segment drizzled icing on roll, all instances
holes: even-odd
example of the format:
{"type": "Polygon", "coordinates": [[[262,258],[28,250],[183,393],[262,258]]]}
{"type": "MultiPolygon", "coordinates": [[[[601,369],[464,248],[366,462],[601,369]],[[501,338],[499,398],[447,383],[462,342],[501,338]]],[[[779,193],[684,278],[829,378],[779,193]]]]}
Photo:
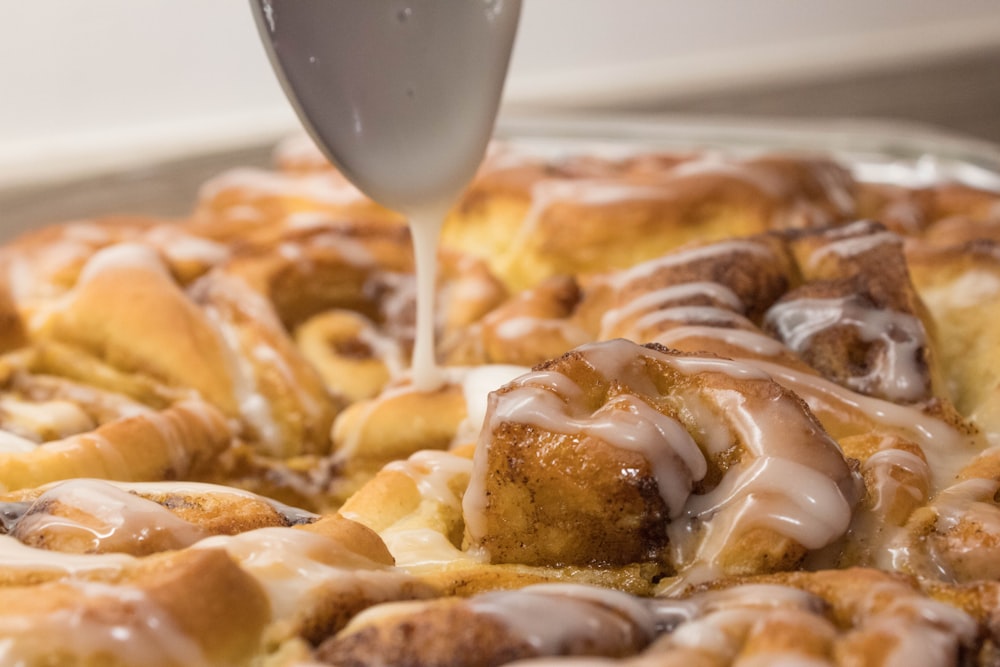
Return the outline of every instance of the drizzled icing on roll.
{"type": "Polygon", "coordinates": [[[533,585],[514,591],[493,591],[466,599],[448,598],[426,602],[408,602],[379,605],[359,614],[343,632],[320,647],[318,654],[327,664],[399,664],[404,661],[418,665],[452,664],[455,656],[474,650],[476,665],[501,665],[514,659],[538,656],[567,655],[622,656],[630,654],[647,646],[665,625],[687,619],[693,607],[684,601],[651,601],[613,590],[573,584],[533,585]],[[448,632],[455,627],[463,628],[460,632],[448,632]]]}
{"type": "MultiPolygon", "coordinates": [[[[570,584],[550,584],[532,586],[518,591],[487,593],[471,599],[468,605],[473,614],[486,614],[500,619],[513,634],[522,638],[535,650],[544,655],[557,653],[566,640],[566,633],[584,633],[586,628],[600,628],[610,632],[609,625],[616,625],[620,634],[637,633],[647,642],[657,633],[657,618],[651,605],[638,598],[615,591],[570,584]]],[[[670,605],[680,607],[682,603],[670,605]]]]}
{"type": "Polygon", "coordinates": [[[195,549],[223,549],[239,562],[246,571],[259,582],[269,597],[273,619],[291,619],[310,604],[310,598],[320,591],[334,586],[348,591],[375,592],[386,593],[409,581],[407,576],[352,550],[350,546],[323,535],[285,528],[264,528],[232,536],[217,536],[205,539],[195,545],[195,549]]]}
{"type": "Polygon", "coordinates": [[[541,373],[524,382],[516,396],[496,404],[490,417],[489,430],[493,431],[504,421],[517,421],[539,429],[604,440],[613,446],[638,452],[652,464],[660,495],[666,505],[668,516],[674,518],[680,515],[694,483],[703,479],[707,471],[707,464],[696,443],[679,422],[657,411],[633,395],[617,396],[589,415],[572,409],[573,403],[582,399],[580,388],[564,375],[551,373],[541,373]],[[526,384],[532,380],[542,386],[526,384]],[[570,402],[565,402],[559,396],[566,396],[570,402]]]}
{"type": "Polygon", "coordinates": [[[595,667],[614,664],[657,665],[812,665],[849,664],[868,664],[874,642],[886,664],[947,664],[974,639],[977,624],[968,614],[928,598],[891,576],[864,570],[855,574],[862,590],[851,588],[850,573],[833,572],[795,582],[801,589],[779,583],[748,583],[698,593],[683,599],[633,597],[616,591],[571,584],[532,585],[516,591],[489,592],[464,599],[453,598],[379,605],[359,614],[344,631],[321,646],[318,653],[324,664],[395,664],[405,659],[416,665],[451,664],[450,657],[474,649],[477,665],[511,664],[520,667],[595,667]],[[612,659],[631,654],[633,660],[621,663],[612,659]],[[463,632],[447,632],[450,627],[461,627],[463,632]],[[839,588],[830,588],[830,578],[839,588]]]}
{"type": "Polygon", "coordinates": [[[775,258],[772,250],[766,245],[750,240],[730,240],[695,247],[667,254],[660,258],[648,261],[626,270],[606,276],[612,286],[620,289],[651,277],[659,272],[690,263],[715,260],[734,254],[738,256],[744,255],[753,258],[771,260],[775,258]]]}
{"type": "Polygon", "coordinates": [[[122,553],[142,555],[164,550],[185,548],[211,535],[264,525],[292,525],[314,521],[317,516],[255,494],[226,486],[190,482],[116,483],[93,479],[73,479],[44,487],[36,493],[21,493],[17,501],[0,503],[7,532],[27,544],[63,553],[122,553]],[[240,517],[230,517],[227,513],[241,513],[245,519],[241,524],[240,517]]]}
{"type": "Polygon", "coordinates": [[[107,483],[91,480],[72,480],[60,484],[41,494],[34,502],[35,512],[30,507],[17,523],[14,533],[24,540],[34,535],[46,535],[41,543],[52,542],[62,545],[66,552],[79,546],[82,552],[130,552],[137,542],[155,542],[162,549],[187,547],[208,535],[208,531],[181,519],[161,505],[107,483]],[[63,509],[59,514],[50,511],[56,504],[63,509]]]}
{"type": "Polygon", "coordinates": [[[805,298],[783,301],[769,310],[765,324],[774,329],[781,340],[793,351],[802,352],[814,336],[834,326],[852,328],[864,343],[876,343],[884,349],[869,366],[866,373],[846,377],[843,381],[847,387],[865,393],[872,393],[875,386],[877,394],[893,401],[913,402],[926,396],[926,372],[920,356],[922,348],[927,344],[926,333],[922,323],[914,315],[880,308],[852,295],[826,299],[805,298]]]}
{"type": "Polygon", "coordinates": [[[752,364],[768,372],[779,382],[799,395],[832,432],[848,433],[869,429],[874,425],[882,432],[897,434],[919,445],[926,456],[932,472],[933,488],[941,489],[952,481],[960,468],[981,446],[979,435],[961,429],[939,417],[916,408],[858,394],[814,374],[755,359],[752,364]]]}
{"type": "MultiPolygon", "coordinates": [[[[465,487],[471,471],[472,462],[467,458],[440,451],[420,451],[405,461],[397,461],[386,466],[385,470],[403,474],[412,481],[421,497],[421,504],[426,508],[432,508],[435,515],[442,517],[458,517],[461,513],[461,492],[465,487]]],[[[427,515],[416,517],[405,517],[382,530],[379,533],[399,567],[412,571],[416,568],[426,569],[460,561],[470,562],[475,558],[461,550],[461,544],[454,544],[441,529],[441,524],[448,525],[443,521],[423,520],[427,515]]]]}
{"type": "Polygon", "coordinates": [[[830,230],[826,234],[831,240],[815,250],[810,255],[806,263],[807,269],[811,270],[816,268],[823,262],[831,259],[856,257],[885,245],[892,246],[900,250],[902,246],[902,238],[897,234],[881,228],[869,221],[859,221],[854,223],[830,230]]]}
{"type": "MultiPolygon", "coordinates": [[[[636,517],[654,539],[670,545],[670,564],[680,572],[696,567],[726,568],[724,554],[752,530],[765,529],[807,549],[817,549],[835,540],[846,530],[858,491],[857,482],[836,446],[802,404],[755,367],[718,358],[676,355],[618,340],[584,346],[556,362],[521,377],[492,395],[487,422],[476,451],[474,472],[463,505],[469,540],[502,561],[524,555],[496,531],[517,533],[502,517],[506,515],[504,496],[531,493],[539,504],[542,490],[524,477],[538,471],[533,463],[518,464],[538,457],[544,476],[555,465],[569,466],[568,475],[585,474],[590,447],[607,447],[640,455],[638,463],[623,464],[621,488],[632,488],[631,478],[647,479],[662,505],[662,518],[653,514],[636,517]],[[511,432],[519,433],[514,445],[507,441],[511,432]],[[571,452],[565,458],[553,452],[561,448],[571,452]],[[573,464],[576,456],[584,457],[582,464],[573,464]]],[[[562,508],[527,507],[531,524],[571,521],[562,508]]],[[[636,511],[628,492],[620,496],[606,488],[610,516],[636,511]],[[625,507],[613,510],[615,502],[626,502],[625,507]]],[[[585,549],[564,557],[599,560],[605,556],[585,549]]],[[[527,528],[514,541],[545,540],[527,528]]],[[[560,556],[542,544],[546,558],[560,556]]],[[[554,483],[560,483],[562,473],[554,473],[554,483]]]]}
{"type": "Polygon", "coordinates": [[[675,284],[650,291],[631,300],[619,307],[610,309],[601,317],[601,338],[609,337],[607,332],[612,331],[628,318],[646,315],[669,303],[692,298],[706,297],[712,301],[722,303],[734,312],[742,312],[744,308],[742,301],[732,289],[720,283],[708,281],[696,281],[687,283],[675,284]]]}

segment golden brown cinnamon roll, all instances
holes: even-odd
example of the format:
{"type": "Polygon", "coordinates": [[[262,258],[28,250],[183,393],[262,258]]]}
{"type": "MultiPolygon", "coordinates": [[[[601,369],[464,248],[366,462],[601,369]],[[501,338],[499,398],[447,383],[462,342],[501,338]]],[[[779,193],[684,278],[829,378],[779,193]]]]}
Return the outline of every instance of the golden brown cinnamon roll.
{"type": "Polygon", "coordinates": [[[372,202],[338,173],[332,170],[297,173],[245,168],[238,168],[223,173],[203,185],[191,219],[186,226],[196,235],[219,241],[268,245],[290,232],[319,228],[343,226],[352,227],[361,219],[369,226],[398,228],[406,223],[399,215],[372,202]]]}
{"type": "Polygon", "coordinates": [[[185,548],[211,535],[232,535],[259,528],[308,524],[319,518],[307,512],[287,506],[267,498],[227,487],[200,483],[120,483],[78,478],[0,496],[0,511],[4,518],[3,532],[28,546],[65,553],[125,553],[137,556],[185,548]]]}
{"type": "Polygon", "coordinates": [[[879,220],[894,230],[909,236],[923,236],[945,240],[949,243],[981,236],[984,231],[988,233],[1000,214],[1000,194],[952,180],[942,180],[941,183],[912,188],[902,185],[879,183],[869,183],[861,184],[858,191],[858,207],[861,216],[879,220]],[[959,229],[965,230],[962,236],[953,235],[959,229]]]}
{"type": "Polygon", "coordinates": [[[688,625],[683,625],[651,648],[649,654],[664,652],[668,657],[673,650],[706,647],[722,659],[718,664],[742,664],[746,661],[802,660],[808,664],[847,665],[914,661],[930,665],[957,665],[974,658],[979,647],[985,619],[973,617],[962,609],[931,598],[909,579],[870,569],[851,569],[835,571],[785,573],[762,578],[727,589],[693,595],[691,601],[699,604],[700,615],[688,625]],[[707,642],[697,642],[698,633],[711,633],[707,642]]]}
{"type": "Polygon", "coordinates": [[[125,395],[42,372],[47,361],[31,351],[0,357],[0,489],[14,490],[76,477],[95,477],[125,481],[147,481],[208,475],[235,436],[233,430],[223,414],[210,404],[194,396],[182,397],[156,408],[141,403],[125,395]]]}
{"type": "Polygon", "coordinates": [[[713,357],[688,356],[618,340],[581,347],[500,389],[492,397],[464,504],[468,541],[494,561],[547,565],[621,564],[649,560],[662,563],[665,572],[703,577],[727,574],[792,568],[810,551],[830,544],[846,531],[858,493],[857,480],[837,447],[798,398],[751,366],[713,357]]]}
{"type": "MultiPolygon", "coordinates": [[[[222,551],[186,551],[173,553],[167,552],[143,560],[110,564],[111,575],[60,578],[31,585],[0,586],[0,629],[5,639],[5,657],[15,664],[69,664],[122,667],[136,665],[177,666],[245,663],[258,652],[259,637],[267,625],[268,603],[259,586],[222,551]]],[[[77,566],[71,561],[64,561],[68,569],[77,566]]]]}
{"type": "Polygon", "coordinates": [[[991,649],[986,617],[976,612],[977,595],[956,589],[939,588],[929,594],[909,581],[871,569],[772,576],[697,593],[678,599],[629,597],[623,593],[574,585],[541,585],[508,592],[482,594],[463,600],[451,598],[427,602],[382,605],[371,608],[317,650],[316,658],[324,664],[411,664],[423,667],[515,665],[519,667],[697,665],[797,664],[842,666],[915,660],[921,664],[946,666],[988,661],[991,649]],[[450,632],[444,628],[465,627],[465,632],[450,632]]]}
{"type": "Polygon", "coordinates": [[[374,603],[429,595],[429,588],[391,566],[393,561],[377,536],[363,526],[339,517],[319,517],[252,494],[221,486],[186,483],[115,484],[94,480],[76,480],[5,496],[1,503],[6,535],[0,537],[0,593],[6,602],[0,617],[8,653],[29,664],[197,665],[244,664],[286,642],[316,643],[340,629],[357,612],[374,603]]]}
{"type": "Polygon", "coordinates": [[[323,643],[316,652],[317,659],[326,664],[408,664],[423,667],[467,666],[490,667],[540,655],[625,657],[643,649],[656,634],[657,619],[653,610],[642,601],[620,592],[583,586],[554,584],[534,586],[519,590],[484,593],[467,599],[447,598],[426,602],[402,603],[376,606],[361,614],[339,634],[323,643]]]}
{"type": "Polygon", "coordinates": [[[710,156],[640,156],[620,161],[550,164],[512,159],[499,151],[472,185],[444,229],[444,244],[489,258],[492,268],[510,285],[521,290],[555,274],[603,271],[630,266],[690,242],[745,236],[772,229],[825,225],[854,217],[853,180],[838,166],[828,161],[773,157],[742,160],[710,156]]]}
{"type": "Polygon", "coordinates": [[[952,398],[960,411],[989,433],[997,433],[1000,428],[1000,409],[997,388],[997,333],[992,324],[1000,306],[1000,263],[997,258],[997,242],[984,239],[950,245],[938,246],[923,242],[911,242],[907,248],[907,258],[916,286],[936,322],[938,348],[952,398]]]}

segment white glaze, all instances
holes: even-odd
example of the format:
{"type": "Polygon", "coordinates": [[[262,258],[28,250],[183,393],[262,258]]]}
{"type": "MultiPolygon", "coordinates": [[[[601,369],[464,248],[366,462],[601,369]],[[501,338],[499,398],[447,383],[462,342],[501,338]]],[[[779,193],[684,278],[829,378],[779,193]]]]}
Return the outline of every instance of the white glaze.
{"type": "Polygon", "coordinates": [[[883,349],[874,359],[870,371],[863,375],[846,377],[844,381],[847,387],[859,392],[868,393],[873,386],[888,399],[899,402],[913,402],[923,397],[928,390],[925,369],[920,352],[926,345],[926,333],[922,323],[918,318],[910,314],[862,304],[855,295],[825,299],[815,298],[800,298],[782,302],[772,307],[766,315],[766,320],[777,332],[778,337],[793,351],[801,353],[808,349],[814,336],[822,333],[832,327],[849,327],[855,330],[864,342],[881,344],[883,349]]]}
{"type": "Polygon", "coordinates": [[[431,501],[456,509],[460,508],[460,499],[452,487],[456,478],[460,479],[468,476],[471,471],[472,463],[470,459],[445,452],[433,450],[425,450],[414,454],[406,460],[395,461],[386,465],[384,469],[401,472],[411,478],[416,485],[422,497],[431,501]]]}
{"type": "Polygon", "coordinates": [[[725,309],[712,306],[674,306],[648,313],[638,318],[631,326],[631,331],[635,333],[638,340],[646,340],[650,338],[649,331],[655,331],[666,323],[682,322],[693,324],[707,324],[720,327],[753,329],[754,325],[744,316],[725,309]]]}
{"type": "Polygon", "coordinates": [[[932,489],[939,489],[951,483],[958,471],[982,445],[976,436],[963,434],[941,420],[925,413],[916,407],[899,405],[879,399],[861,395],[818,376],[770,362],[758,359],[747,361],[771,374],[774,379],[799,395],[816,414],[859,415],[874,422],[884,429],[918,445],[926,456],[932,473],[932,489]]]}
{"type": "Polygon", "coordinates": [[[719,283],[703,281],[674,284],[641,294],[619,307],[609,309],[602,315],[599,338],[604,339],[614,336],[613,330],[627,319],[661,308],[670,303],[700,297],[707,297],[734,312],[742,312],[744,308],[742,301],[732,289],[719,283]]]}
{"type": "Polygon", "coordinates": [[[502,422],[524,423],[544,431],[589,437],[605,442],[615,447],[639,453],[652,467],[654,476],[659,482],[658,489],[671,517],[679,516],[695,482],[701,480],[707,471],[707,464],[697,445],[681,424],[657,411],[637,397],[626,395],[611,399],[596,411],[588,415],[580,412],[547,389],[525,386],[504,396],[504,401],[496,403],[488,430],[492,431],[502,422]]]}
{"type": "Polygon", "coordinates": [[[499,338],[513,341],[527,339],[534,336],[541,336],[546,337],[554,335],[565,341],[574,341],[585,342],[591,338],[584,330],[567,320],[558,320],[545,317],[517,316],[502,320],[493,327],[493,331],[499,338]]]}
{"type": "Polygon", "coordinates": [[[393,526],[380,532],[380,536],[395,560],[397,568],[416,574],[428,570],[433,571],[443,566],[449,567],[461,562],[476,563],[474,556],[463,551],[450,542],[446,536],[433,528],[423,527],[414,527],[404,524],[393,526]]]}
{"type": "Polygon", "coordinates": [[[441,387],[445,380],[444,374],[437,368],[435,338],[435,313],[437,261],[437,247],[441,229],[448,210],[445,205],[412,206],[409,217],[416,264],[416,302],[417,308],[415,341],[412,358],[412,374],[414,387],[420,391],[432,391],[441,387]]]}
{"type": "MultiPolygon", "coordinates": [[[[262,446],[272,454],[280,453],[281,445],[279,427],[271,410],[270,402],[261,392],[257,381],[255,365],[251,356],[238,353],[244,346],[244,337],[238,326],[225,315],[226,304],[215,305],[211,300],[203,305],[204,312],[223,343],[221,347],[225,355],[233,388],[241,416],[255,431],[262,446]]],[[[240,279],[220,273],[214,273],[204,278],[214,294],[212,299],[220,297],[226,301],[240,304],[240,308],[248,311],[259,325],[266,328],[282,328],[269,303],[240,279]]]]}
{"type": "Polygon", "coordinates": [[[738,180],[750,185],[769,196],[777,198],[787,196],[788,190],[786,182],[779,174],[766,169],[759,165],[747,164],[726,157],[720,153],[706,152],[702,155],[692,160],[686,160],[677,165],[670,170],[670,175],[682,178],[699,177],[706,175],[713,176],[721,176],[738,180]]]}
{"type": "Polygon", "coordinates": [[[476,441],[482,429],[486,415],[489,392],[495,390],[531,369],[521,366],[496,364],[469,368],[462,377],[462,389],[466,404],[467,416],[459,428],[455,439],[456,445],[476,441]]]}
{"type": "Polygon", "coordinates": [[[807,268],[814,271],[822,261],[829,257],[850,258],[863,254],[884,245],[902,246],[902,238],[894,232],[886,231],[875,231],[870,222],[860,221],[828,232],[827,236],[834,239],[815,249],[810,255],[807,261],[807,268]]]}
{"type": "MultiPolygon", "coordinates": [[[[472,461],[468,458],[437,450],[428,450],[415,453],[405,460],[389,463],[384,470],[402,473],[412,480],[422,498],[419,510],[415,514],[403,516],[393,524],[377,531],[395,560],[397,567],[413,572],[461,561],[472,563],[480,560],[477,554],[463,552],[440,531],[442,525],[457,519],[461,511],[461,497],[457,491],[466,487],[471,473],[472,461]],[[442,518],[429,521],[428,516],[442,518]]],[[[364,517],[342,512],[345,517],[364,523],[364,517]]]]}
{"type": "Polygon", "coordinates": [[[738,240],[723,241],[681,250],[667,254],[662,257],[645,262],[606,277],[609,284],[613,287],[619,289],[642,279],[647,279],[661,270],[694,262],[710,260],[714,261],[728,254],[738,254],[749,255],[758,259],[775,260],[773,251],[770,247],[750,240],[736,239],[738,240]]]}
{"type": "Polygon", "coordinates": [[[555,654],[566,644],[567,639],[616,630],[615,635],[627,637],[637,635],[649,641],[656,633],[656,618],[648,606],[639,599],[622,592],[573,584],[545,584],[526,587],[516,591],[501,591],[482,594],[469,599],[467,605],[475,614],[485,614],[500,619],[515,637],[527,643],[544,656],[555,654]]]}
{"type": "Polygon", "coordinates": [[[192,482],[153,482],[129,483],[90,479],[74,479],[42,486],[43,491],[14,523],[16,533],[21,539],[38,532],[64,532],[69,536],[90,540],[93,549],[107,552],[126,551],[151,539],[157,540],[158,550],[177,549],[189,546],[210,535],[206,529],[183,520],[166,507],[150,499],[162,496],[182,496],[207,497],[215,495],[229,495],[268,505],[289,521],[306,522],[316,519],[316,515],[250,492],[226,486],[192,482]],[[84,522],[73,517],[73,513],[52,514],[47,509],[55,504],[70,508],[91,519],[84,522]]]}
{"type": "Polygon", "coordinates": [[[769,357],[778,357],[788,350],[781,342],[755,330],[739,329],[709,326],[683,325],[658,333],[653,337],[651,342],[659,343],[667,347],[677,347],[679,343],[686,340],[701,338],[725,344],[754,355],[769,357]]]}
{"type": "Polygon", "coordinates": [[[371,594],[381,598],[390,598],[400,585],[409,581],[409,576],[375,562],[333,539],[323,535],[292,528],[264,528],[230,536],[215,536],[202,540],[192,547],[196,549],[225,549],[245,571],[257,580],[268,595],[273,619],[292,619],[321,590],[327,595],[337,590],[358,595],[371,594]]]}
{"type": "MultiPolygon", "coordinates": [[[[893,471],[902,471],[918,480],[924,480],[928,488],[930,484],[931,472],[925,460],[914,453],[901,449],[885,445],[866,459],[862,465],[862,470],[872,475],[875,483],[869,488],[869,492],[874,495],[871,511],[876,514],[884,514],[888,509],[888,505],[901,495],[909,497],[909,501],[915,506],[924,503],[927,499],[925,490],[914,483],[901,483],[894,478],[893,471]]],[[[891,437],[883,440],[889,440],[891,445],[891,437]]]]}
{"type": "Polygon", "coordinates": [[[40,510],[29,510],[17,523],[17,534],[22,537],[36,533],[65,533],[69,537],[80,537],[90,541],[93,550],[112,551],[126,551],[149,540],[157,540],[163,549],[187,547],[208,535],[206,530],[181,519],[165,507],[107,483],[95,480],[76,479],[60,483],[43,492],[32,505],[40,510]],[[54,501],[63,507],[70,507],[93,520],[84,523],[63,512],[57,516],[46,511],[54,501]]]}

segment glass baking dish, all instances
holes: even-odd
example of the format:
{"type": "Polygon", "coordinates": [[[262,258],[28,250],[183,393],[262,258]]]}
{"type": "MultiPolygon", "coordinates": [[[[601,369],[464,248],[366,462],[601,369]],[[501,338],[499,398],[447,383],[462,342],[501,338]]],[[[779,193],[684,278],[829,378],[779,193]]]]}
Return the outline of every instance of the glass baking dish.
{"type": "Polygon", "coordinates": [[[684,116],[609,116],[588,116],[504,117],[498,124],[496,136],[527,150],[554,155],[584,152],[612,155],[645,150],[712,150],[730,154],[756,154],[766,152],[822,154],[835,158],[851,168],[856,178],[865,182],[893,184],[910,187],[923,187],[946,182],[959,182],[972,187],[1000,191],[1000,145],[920,124],[892,121],[833,119],[763,119],[711,118],[684,116]]]}

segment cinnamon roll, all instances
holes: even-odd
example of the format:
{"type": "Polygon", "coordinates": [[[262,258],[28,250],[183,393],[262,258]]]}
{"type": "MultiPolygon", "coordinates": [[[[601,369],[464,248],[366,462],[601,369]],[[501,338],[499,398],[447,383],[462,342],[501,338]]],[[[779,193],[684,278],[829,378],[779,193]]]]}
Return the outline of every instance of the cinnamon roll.
{"type": "Polygon", "coordinates": [[[652,560],[663,563],[665,573],[707,576],[701,570],[729,574],[791,569],[810,551],[830,544],[846,532],[858,492],[858,481],[838,448],[798,398],[752,366],[714,357],[688,356],[617,340],[582,347],[495,392],[477,448],[473,474],[464,502],[468,541],[495,561],[553,565],[616,564],[652,560]]]}
{"type": "Polygon", "coordinates": [[[29,664],[190,665],[244,664],[289,642],[317,642],[342,628],[359,610],[378,602],[427,596],[430,590],[408,575],[393,570],[391,558],[375,535],[358,524],[336,517],[320,517],[250,493],[226,487],[189,483],[114,484],[96,480],[73,480],[5,496],[1,500],[5,534],[0,539],[0,594],[6,602],[0,617],[7,655],[29,664]]]}
{"type": "Polygon", "coordinates": [[[488,258],[492,268],[510,285],[521,290],[551,276],[624,268],[694,241],[746,236],[775,228],[821,226],[856,217],[852,179],[839,165],[822,159],[790,159],[767,157],[743,160],[711,155],[646,155],[617,160],[584,160],[550,163],[543,160],[522,159],[498,149],[488,161],[444,227],[443,243],[488,258]]]}

